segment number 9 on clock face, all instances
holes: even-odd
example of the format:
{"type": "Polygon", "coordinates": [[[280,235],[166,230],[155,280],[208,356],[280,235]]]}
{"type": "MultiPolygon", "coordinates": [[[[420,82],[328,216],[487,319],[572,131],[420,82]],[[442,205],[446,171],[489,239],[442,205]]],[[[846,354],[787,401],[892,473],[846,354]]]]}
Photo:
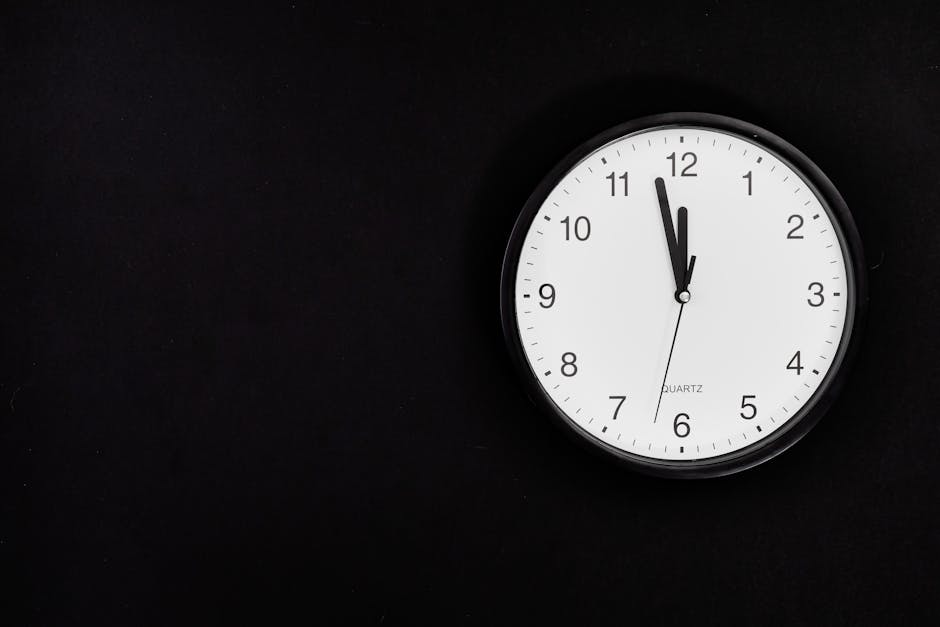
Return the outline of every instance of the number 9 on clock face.
{"type": "Polygon", "coordinates": [[[852,217],[836,188],[809,159],[783,140],[755,126],[731,118],[702,114],[669,114],[637,120],[605,132],[574,151],[547,176],[526,204],[511,236],[502,275],[502,318],[507,343],[531,398],[579,443],[637,470],[662,476],[703,477],[727,474],[753,466],[786,449],[806,433],[835,400],[855,350],[867,299],[862,248],[852,217]]]}

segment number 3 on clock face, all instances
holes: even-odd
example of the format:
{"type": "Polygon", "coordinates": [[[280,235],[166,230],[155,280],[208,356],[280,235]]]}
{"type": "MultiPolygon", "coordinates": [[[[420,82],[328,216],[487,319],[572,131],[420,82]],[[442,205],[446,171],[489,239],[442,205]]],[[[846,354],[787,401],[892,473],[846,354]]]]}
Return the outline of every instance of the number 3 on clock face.
{"type": "Polygon", "coordinates": [[[609,130],[584,144],[560,163],[536,189],[516,223],[504,261],[501,291],[503,327],[509,349],[535,403],[579,442],[639,471],[662,476],[703,477],[732,473],[761,463],[792,445],[815,424],[837,395],[857,346],[867,296],[862,247],[852,217],[836,188],[809,159],[783,140],[753,125],[722,116],[678,113],[640,119],[609,130]]]}

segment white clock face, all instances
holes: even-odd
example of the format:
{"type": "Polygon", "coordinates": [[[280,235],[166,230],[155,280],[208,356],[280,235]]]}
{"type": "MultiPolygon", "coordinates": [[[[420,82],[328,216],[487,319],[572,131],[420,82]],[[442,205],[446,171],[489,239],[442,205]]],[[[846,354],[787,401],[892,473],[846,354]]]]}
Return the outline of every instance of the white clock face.
{"type": "Polygon", "coordinates": [[[587,155],[555,184],[533,218],[520,249],[513,294],[519,340],[533,377],[562,413],[589,436],[625,453],[655,460],[705,460],[739,451],[772,437],[809,408],[840,361],[851,328],[854,283],[842,233],[828,206],[803,175],[774,152],[737,134],[696,126],[666,126],[641,131],[619,138],[587,155]]]}

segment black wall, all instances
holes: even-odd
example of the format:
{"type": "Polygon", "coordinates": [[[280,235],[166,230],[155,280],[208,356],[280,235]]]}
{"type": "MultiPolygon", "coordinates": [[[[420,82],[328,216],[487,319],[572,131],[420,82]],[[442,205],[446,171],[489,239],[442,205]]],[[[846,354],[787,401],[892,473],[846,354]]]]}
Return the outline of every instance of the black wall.
{"type": "Polygon", "coordinates": [[[3,624],[233,624],[326,616],[351,622],[400,624],[435,618],[437,624],[541,621],[702,624],[901,624],[934,617],[940,574],[940,436],[937,313],[940,303],[940,10],[932,3],[654,3],[551,9],[546,2],[508,9],[285,2],[198,10],[183,3],[135,9],[95,2],[63,9],[36,2],[3,11],[0,21],[0,490],[0,566],[9,576],[2,592],[3,624]],[[498,286],[501,255],[516,214],[540,178],[568,151],[602,129],[641,115],[676,110],[708,111],[742,118],[783,136],[813,159],[838,186],[855,215],[871,266],[871,306],[862,353],[841,400],[813,432],[784,456],[741,475],[705,482],[665,482],[628,474],[577,449],[526,401],[499,335],[498,286]]]}

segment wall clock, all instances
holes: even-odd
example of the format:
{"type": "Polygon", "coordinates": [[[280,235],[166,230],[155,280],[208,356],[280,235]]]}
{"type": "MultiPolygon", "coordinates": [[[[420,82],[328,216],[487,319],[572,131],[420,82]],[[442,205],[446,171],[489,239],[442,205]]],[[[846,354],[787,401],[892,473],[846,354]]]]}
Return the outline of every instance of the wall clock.
{"type": "Polygon", "coordinates": [[[709,477],[737,472],[767,460],[794,444],[817,422],[836,397],[857,347],[867,296],[863,250],[852,216],[834,185],[806,156],[777,136],[745,122],[709,113],[673,113],[638,119],[601,133],[572,152],[542,181],[525,205],[512,233],[503,265],[501,292],[502,322],[507,343],[532,400],[578,441],[612,459],[649,474],[674,477],[709,477]]]}

